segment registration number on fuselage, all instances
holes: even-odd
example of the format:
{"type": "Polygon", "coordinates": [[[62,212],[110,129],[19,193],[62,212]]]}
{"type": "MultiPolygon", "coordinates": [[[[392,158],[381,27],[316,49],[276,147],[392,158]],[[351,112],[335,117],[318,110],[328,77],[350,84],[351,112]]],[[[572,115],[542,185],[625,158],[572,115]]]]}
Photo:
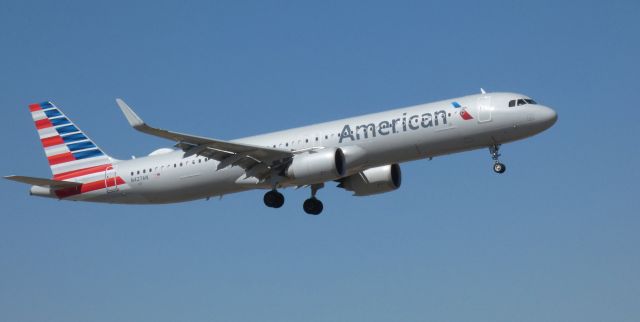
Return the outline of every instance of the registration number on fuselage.
{"type": "Polygon", "coordinates": [[[138,182],[145,181],[149,180],[149,176],[147,175],[143,175],[141,176],[137,176],[131,177],[131,182],[138,182]]]}

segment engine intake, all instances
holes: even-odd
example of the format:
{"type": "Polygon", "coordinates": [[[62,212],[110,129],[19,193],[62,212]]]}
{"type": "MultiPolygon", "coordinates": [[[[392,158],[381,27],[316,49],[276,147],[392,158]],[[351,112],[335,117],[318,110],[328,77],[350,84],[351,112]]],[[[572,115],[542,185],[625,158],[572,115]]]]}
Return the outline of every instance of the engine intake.
{"type": "Polygon", "coordinates": [[[340,180],[338,187],[354,192],[354,196],[365,196],[383,193],[398,189],[401,185],[401,171],[398,164],[392,164],[368,169],[340,180]]]}

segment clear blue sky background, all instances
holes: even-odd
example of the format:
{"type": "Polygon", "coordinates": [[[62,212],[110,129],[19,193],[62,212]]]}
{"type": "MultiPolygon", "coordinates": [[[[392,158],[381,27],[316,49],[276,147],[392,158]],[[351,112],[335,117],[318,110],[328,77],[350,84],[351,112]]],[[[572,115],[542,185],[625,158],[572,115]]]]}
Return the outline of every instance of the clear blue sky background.
{"type": "Polygon", "coordinates": [[[358,199],[332,185],[319,193],[326,210],[320,217],[304,215],[300,206],[309,191],[286,190],[287,204],[278,211],[263,206],[261,190],[226,196],[222,199],[161,206],[128,206],[74,203],[29,197],[26,186],[4,180],[0,181],[0,321],[630,321],[640,321],[640,253],[638,113],[640,38],[640,6],[637,1],[529,2],[504,1],[380,2],[375,1],[255,2],[69,1],[3,1],[0,12],[0,105],[3,111],[1,174],[50,175],[26,105],[52,99],[106,151],[117,158],[144,155],[171,142],[139,134],[128,127],[113,98],[123,97],[150,123],[180,131],[226,139],[474,93],[481,87],[491,91],[522,91],[559,112],[559,122],[537,137],[503,146],[503,160],[509,168],[505,176],[494,175],[487,150],[403,164],[404,184],[398,192],[358,199]]]}

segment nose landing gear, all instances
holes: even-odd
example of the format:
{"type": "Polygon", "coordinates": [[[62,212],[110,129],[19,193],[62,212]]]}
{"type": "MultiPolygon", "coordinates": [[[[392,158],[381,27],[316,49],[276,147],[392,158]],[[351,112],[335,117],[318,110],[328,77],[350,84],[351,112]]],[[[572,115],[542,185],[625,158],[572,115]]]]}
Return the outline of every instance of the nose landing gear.
{"type": "Polygon", "coordinates": [[[500,153],[499,152],[500,144],[496,144],[494,145],[489,147],[489,150],[494,161],[493,170],[496,173],[501,174],[505,172],[506,170],[506,166],[502,163],[499,162],[500,153]]]}
{"type": "Polygon", "coordinates": [[[493,171],[499,174],[504,173],[506,170],[506,166],[504,164],[497,162],[493,164],[493,171]]]}

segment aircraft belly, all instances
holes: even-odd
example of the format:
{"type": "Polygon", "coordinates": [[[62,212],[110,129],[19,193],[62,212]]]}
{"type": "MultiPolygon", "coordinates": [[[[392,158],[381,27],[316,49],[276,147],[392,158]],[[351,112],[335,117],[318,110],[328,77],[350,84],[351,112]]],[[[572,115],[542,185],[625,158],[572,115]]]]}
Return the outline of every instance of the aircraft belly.
{"type": "Polygon", "coordinates": [[[213,167],[208,167],[203,169],[193,169],[193,171],[187,171],[162,177],[162,174],[151,182],[143,184],[140,190],[141,194],[154,203],[167,203],[187,201],[232,193],[248,189],[235,184],[236,179],[244,173],[244,170],[238,167],[233,167],[217,170],[213,167]]]}

